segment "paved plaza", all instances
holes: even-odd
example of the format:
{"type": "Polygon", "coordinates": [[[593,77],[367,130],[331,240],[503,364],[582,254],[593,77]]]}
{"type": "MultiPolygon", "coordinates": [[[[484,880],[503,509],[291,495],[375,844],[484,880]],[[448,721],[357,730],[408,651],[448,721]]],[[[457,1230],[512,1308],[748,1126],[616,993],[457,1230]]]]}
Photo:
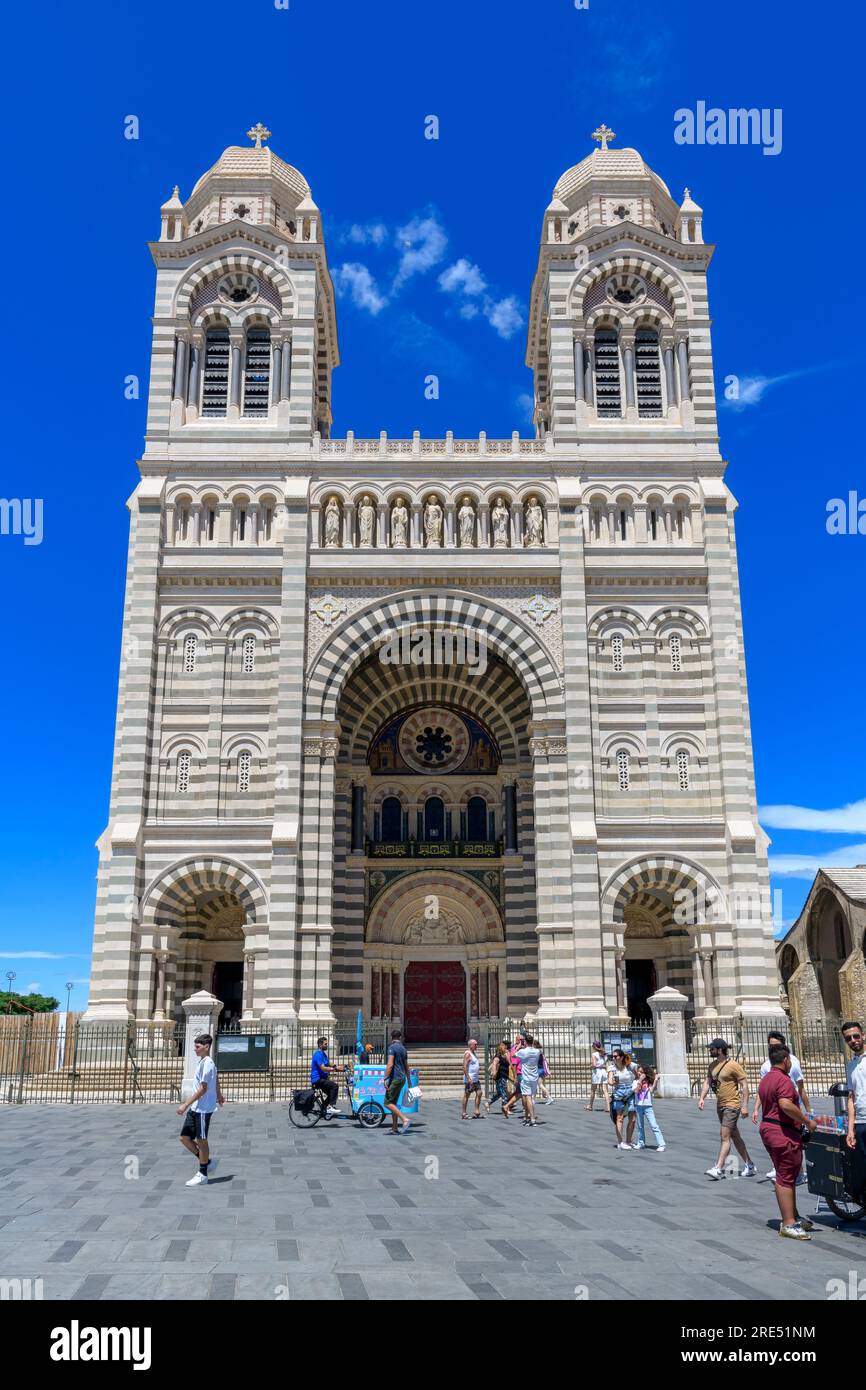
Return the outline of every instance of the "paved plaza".
{"type": "MultiPolygon", "coordinates": [[[[196,1164],[177,1142],[181,1123],[172,1106],[9,1106],[0,1111],[0,1279],[43,1279],[43,1299],[476,1299],[541,1298],[737,1300],[827,1299],[827,1281],[866,1266],[866,1224],[844,1227],[823,1207],[811,1244],[786,1243],[776,1236],[777,1211],[771,1184],[762,1178],[711,1182],[702,1171],[716,1158],[716,1116],[698,1113],[692,1102],[662,1102],[657,1111],[668,1145],[667,1152],[614,1150],[612,1125],[603,1111],[587,1115],[577,1100],[541,1108],[535,1131],[499,1117],[460,1123],[459,1100],[427,1102],[410,1136],[392,1138],[385,1128],[365,1132],[348,1117],[300,1134],[289,1125],[286,1105],[228,1105],[214,1117],[211,1136],[219,1167],[207,1188],[186,1189],[196,1164]]],[[[748,1139],[760,1175],[771,1166],[749,1122],[748,1139]]],[[[803,1211],[812,1214],[816,1200],[801,1188],[803,1211]]]]}

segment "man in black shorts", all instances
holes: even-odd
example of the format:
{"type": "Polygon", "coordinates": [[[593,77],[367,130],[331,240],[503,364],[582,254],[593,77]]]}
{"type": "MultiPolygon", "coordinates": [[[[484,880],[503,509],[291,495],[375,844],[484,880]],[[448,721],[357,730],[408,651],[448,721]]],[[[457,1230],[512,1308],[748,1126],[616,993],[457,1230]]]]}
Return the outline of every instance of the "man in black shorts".
{"type": "Polygon", "coordinates": [[[206,1185],[214,1163],[209,1156],[208,1132],[212,1115],[218,1105],[225,1104],[225,1098],[219,1085],[217,1069],[209,1054],[213,1040],[210,1034],[202,1034],[195,1038],[194,1047],[198,1062],[194,1076],[195,1090],[188,1100],[178,1108],[177,1113],[185,1117],[179,1141],[198,1159],[199,1169],[193,1178],[187,1181],[186,1186],[206,1185]]]}
{"type": "Polygon", "coordinates": [[[392,1115],[392,1134],[398,1132],[399,1123],[402,1119],[402,1127],[399,1132],[404,1134],[410,1129],[410,1122],[407,1117],[402,1115],[397,1104],[404,1085],[408,1083],[408,1057],[406,1049],[403,1044],[401,1031],[394,1029],[391,1034],[391,1043],[389,1047],[385,1079],[385,1105],[392,1115]]]}

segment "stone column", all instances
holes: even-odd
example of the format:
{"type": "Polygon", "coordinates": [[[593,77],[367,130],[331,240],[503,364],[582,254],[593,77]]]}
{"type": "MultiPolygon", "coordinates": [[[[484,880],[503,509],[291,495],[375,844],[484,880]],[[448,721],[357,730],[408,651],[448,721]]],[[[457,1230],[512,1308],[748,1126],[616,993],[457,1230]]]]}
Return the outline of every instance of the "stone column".
{"type": "Polygon", "coordinates": [[[334,1022],[331,1004],[331,947],[333,934],[332,907],[333,885],[335,767],[339,749],[339,725],[320,725],[304,731],[303,742],[303,775],[301,831],[299,862],[301,914],[300,926],[301,956],[298,1017],[303,1021],[334,1022]]]}
{"type": "Polygon", "coordinates": [[[230,335],[230,352],[229,397],[227,412],[227,419],[240,419],[241,409],[241,391],[243,335],[233,331],[230,335]]]}
{"type": "Polygon", "coordinates": [[[389,544],[388,507],[387,502],[381,500],[377,505],[377,543],[380,548],[387,548],[389,544]]]}
{"type": "Polygon", "coordinates": [[[256,957],[254,952],[247,950],[244,955],[243,1004],[242,1010],[243,1020],[253,1018],[255,979],[255,963],[256,957]]]}
{"type": "Polygon", "coordinates": [[[193,339],[190,346],[190,366],[187,390],[187,406],[188,418],[194,418],[198,415],[200,370],[202,347],[201,342],[193,339]]]}
{"type": "Polygon", "coordinates": [[[278,405],[281,397],[282,357],[283,348],[281,342],[275,341],[272,346],[271,391],[271,404],[278,405]]]}
{"type": "Polygon", "coordinates": [[[159,950],[154,953],[157,973],[155,1005],[153,1017],[154,1022],[165,1022],[166,966],[170,954],[164,950],[159,950]]]}
{"type": "Polygon", "coordinates": [[[422,544],[422,503],[414,500],[411,504],[411,545],[415,548],[421,548],[422,544]]]}
{"type": "Polygon", "coordinates": [[[575,338],[573,347],[575,384],[575,397],[577,401],[583,402],[585,397],[584,347],[581,339],[575,338]]]}
{"type": "Polygon", "coordinates": [[[594,403],[594,371],[593,346],[590,340],[586,345],[586,367],[584,376],[586,407],[593,407],[594,403]]]}
{"type": "Polygon", "coordinates": [[[621,1018],[628,1018],[627,995],[625,975],[625,953],[623,949],[616,949],[615,954],[615,969],[617,1012],[621,1018]]]}
{"type": "Polygon", "coordinates": [[[511,528],[511,535],[510,542],[512,547],[517,548],[521,548],[523,544],[523,510],[522,505],[518,498],[512,502],[510,509],[511,528]]]}
{"type": "Polygon", "coordinates": [[[185,402],[186,396],[187,345],[187,339],[180,335],[176,338],[176,348],[173,397],[185,402]]]}
{"type": "Polygon", "coordinates": [[[444,520],[444,540],[446,548],[455,548],[455,505],[453,499],[449,499],[445,501],[444,511],[445,515],[444,520]]]}
{"type": "Polygon", "coordinates": [[[715,993],[715,987],[713,975],[713,959],[714,953],[712,949],[702,949],[698,952],[700,956],[704,996],[704,1014],[717,1016],[715,993]]]}
{"type": "Polygon", "coordinates": [[[676,339],[676,350],[679,379],[679,397],[682,402],[691,401],[691,392],[689,376],[689,363],[687,338],[684,334],[676,339]]]}
{"type": "Polygon", "coordinates": [[[678,414],[678,405],[679,397],[677,388],[673,340],[666,340],[662,348],[667,396],[667,418],[675,418],[678,414]]]}
{"type": "Polygon", "coordinates": [[[656,1049],[656,1066],[659,1078],[658,1095],[663,1098],[687,1098],[691,1095],[688,1071],[684,1013],[688,1003],[686,996],[671,987],[663,987],[648,999],[653,1019],[656,1049]]]}
{"type": "Polygon", "coordinates": [[[479,502],[478,515],[478,546],[487,548],[490,544],[490,509],[489,502],[483,500],[479,502]]]}
{"type": "Polygon", "coordinates": [[[292,353],[292,340],[290,336],[283,341],[282,348],[280,391],[280,400],[291,400],[292,353]]]}
{"type": "MultiPolygon", "coordinates": [[[[216,1038],[218,1021],[223,1005],[221,1001],[207,991],[201,990],[181,1002],[185,1017],[184,1071],[181,1089],[181,1099],[184,1103],[195,1091],[194,1076],[198,1061],[194,1046],[194,1040],[199,1034],[206,1033],[216,1038]]],[[[211,1048],[211,1056],[215,1049],[211,1048]]]]}
{"type": "Polygon", "coordinates": [[[353,502],[347,501],[344,508],[342,536],[342,546],[345,548],[354,548],[355,540],[355,506],[353,502]]]}
{"type": "Polygon", "coordinates": [[[622,334],[620,338],[622,357],[625,392],[625,419],[630,420],[638,418],[635,400],[635,342],[633,334],[622,334]]]}

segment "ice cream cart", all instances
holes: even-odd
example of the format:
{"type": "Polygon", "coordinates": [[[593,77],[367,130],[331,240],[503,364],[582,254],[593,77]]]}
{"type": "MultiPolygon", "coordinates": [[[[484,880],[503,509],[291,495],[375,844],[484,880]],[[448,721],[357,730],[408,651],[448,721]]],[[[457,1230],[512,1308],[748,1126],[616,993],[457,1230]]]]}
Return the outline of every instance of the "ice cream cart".
{"type": "MultiPolygon", "coordinates": [[[[363,1127],[379,1127],[390,1113],[385,1107],[385,1064],[370,1064],[358,1063],[352,1072],[347,1075],[347,1086],[353,1114],[363,1127]]],[[[400,1114],[415,1115],[420,1110],[418,1098],[411,1102],[407,1101],[407,1087],[405,1083],[397,1103],[400,1114]]],[[[418,1087],[418,1074],[415,1069],[409,1069],[409,1087],[418,1087]]]]}

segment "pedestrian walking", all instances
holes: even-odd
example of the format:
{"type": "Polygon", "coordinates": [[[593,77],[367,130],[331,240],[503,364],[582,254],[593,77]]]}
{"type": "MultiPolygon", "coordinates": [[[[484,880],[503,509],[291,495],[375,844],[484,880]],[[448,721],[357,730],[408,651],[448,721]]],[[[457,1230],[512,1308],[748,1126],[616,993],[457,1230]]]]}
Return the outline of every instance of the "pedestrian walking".
{"type": "Polygon", "coordinates": [[[520,1086],[521,1064],[519,1053],[525,1042],[525,1035],[518,1032],[510,1051],[510,1064],[509,1079],[513,1088],[508,1101],[503,1108],[503,1114],[509,1119],[513,1109],[520,1097],[520,1086]]]}
{"type": "Polygon", "coordinates": [[[498,1044],[489,1068],[489,1073],[492,1083],[492,1090],[491,1099],[485,1102],[485,1111],[489,1116],[492,1104],[499,1100],[502,1104],[502,1113],[505,1114],[505,1107],[508,1101],[508,1083],[511,1066],[509,1051],[510,1045],[508,1041],[503,1041],[498,1044]]]}
{"type": "Polygon", "coordinates": [[[638,1140],[634,1147],[638,1149],[645,1149],[645,1125],[648,1123],[656,1140],[656,1152],[663,1152],[667,1146],[655,1116],[653,1101],[658,1082],[658,1075],[654,1067],[638,1065],[634,1090],[638,1140]]]}
{"type": "Polygon", "coordinates": [[[866,1159],[866,1046],[862,1025],[858,1022],[844,1022],[841,1031],[845,1042],[853,1054],[846,1067],[846,1078],[848,1087],[846,1143],[849,1148],[859,1150],[861,1169],[866,1159]]]}
{"type": "Polygon", "coordinates": [[[407,1134],[411,1123],[406,1116],[402,1115],[398,1107],[398,1102],[404,1085],[408,1085],[409,1073],[407,1051],[402,1041],[402,1032],[395,1028],[391,1033],[391,1043],[389,1047],[384,1081],[385,1089],[385,1108],[391,1112],[392,1118],[391,1133],[407,1134]],[[403,1125],[398,1130],[401,1120],[403,1125]]]}
{"type": "Polygon", "coordinates": [[[617,1147],[626,1150],[631,1149],[635,1126],[635,1112],[634,1083],[636,1079],[636,1068],[630,1055],[619,1048],[614,1048],[608,1071],[608,1083],[611,1093],[610,1112],[615,1124],[617,1137],[617,1147]],[[623,1120],[627,1116],[626,1138],[623,1137],[623,1120]]]}
{"type": "Polygon", "coordinates": [[[738,1129],[739,1118],[748,1116],[749,1089],[745,1071],[739,1064],[728,1056],[729,1049],[726,1041],[716,1037],[709,1045],[711,1060],[697,1106],[702,1111],[710,1090],[715,1095],[720,1129],[720,1148],[716,1163],[705,1174],[715,1181],[725,1176],[724,1169],[732,1144],[743,1161],[740,1177],[754,1176],[756,1169],[738,1129]]]}
{"type": "Polygon", "coordinates": [[[225,1104],[225,1098],[219,1086],[217,1068],[209,1054],[214,1039],[208,1034],[202,1034],[194,1039],[195,1054],[198,1060],[194,1075],[195,1090],[188,1100],[177,1109],[177,1114],[185,1117],[180,1136],[180,1143],[198,1159],[198,1172],[184,1184],[190,1187],[207,1184],[216,1161],[210,1158],[208,1135],[212,1116],[218,1105],[225,1104]]]}
{"type": "Polygon", "coordinates": [[[472,1119],[481,1118],[481,1110],[482,1088],[480,1078],[480,1061],[477,1055],[478,1041],[470,1037],[463,1058],[463,1075],[464,1086],[461,1107],[461,1120],[468,1120],[467,1109],[470,1097],[474,1095],[474,1112],[472,1119]]]}
{"type": "Polygon", "coordinates": [[[534,1038],[527,1033],[523,1045],[518,1051],[516,1055],[521,1064],[519,1088],[524,1111],[524,1125],[535,1127],[536,1123],[534,1099],[537,1091],[539,1074],[539,1063],[543,1055],[534,1038]]]}
{"type": "MultiPolygon", "coordinates": [[[[547,1083],[551,1078],[550,1070],[542,1049],[542,1055],[539,1062],[539,1070],[538,1093],[541,1097],[542,1103],[546,1106],[554,1103],[554,1099],[550,1093],[547,1083]]],[[[540,1041],[537,1045],[541,1046],[540,1041]]]]}
{"type": "Polygon", "coordinates": [[[815,1223],[797,1213],[796,1186],[803,1162],[804,1131],[813,1132],[817,1126],[816,1120],[803,1114],[797,1089],[790,1078],[791,1054],[786,1046],[777,1044],[769,1052],[770,1069],[759,1083],[758,1094],[762,1115],[759,1133],[765,1148],[773,1161],[775,1191],[781,1217],[779,1236],[800,1240],[808,1240],[815,1223]]]}
{"type": "Polygon", "coordinates": [[[603,1097],[606,1110],[610,1113],[610,1106],[609,1091],[607,1083],[607,1058],[606,1053],[600,1041],[596,1041],[592,1043],[591,1066],[591,1090],[589,1103],[583,1108],[588,1111],[593,1111],[596,1092],[600,1091],[603,1097]]]}
{"type": "MultiPolygon", "coordinates": [[[[804,1075],[798,1058],[791,1051],[790,1055],[791,1063],[789,1078],[797,1089],[803,1110],[807,1115],[811,1113],[811,1108],[809,1098],[806,1092],[804,1075]]],[[[787,1046],[787,1039],[781,1032],[772,1031],[767,1035],[768,1051],[768,1059],[764,1061],[760,1069],[759,1082],[770,1070],[772,1065],[769,1059],[769,1051],[776,1046],[787,1046]]],[[[760,1104],[757,1092],[752,1117],[753,1124],[758,1125],[760,1104]]],[[[771,1180],[775,1180],[775,1170],[771,1169],[765,1176],[771,1180]]],[[[797,1183],[805,1182],[805,1174],[801,1173],[797,1183]]]]}

